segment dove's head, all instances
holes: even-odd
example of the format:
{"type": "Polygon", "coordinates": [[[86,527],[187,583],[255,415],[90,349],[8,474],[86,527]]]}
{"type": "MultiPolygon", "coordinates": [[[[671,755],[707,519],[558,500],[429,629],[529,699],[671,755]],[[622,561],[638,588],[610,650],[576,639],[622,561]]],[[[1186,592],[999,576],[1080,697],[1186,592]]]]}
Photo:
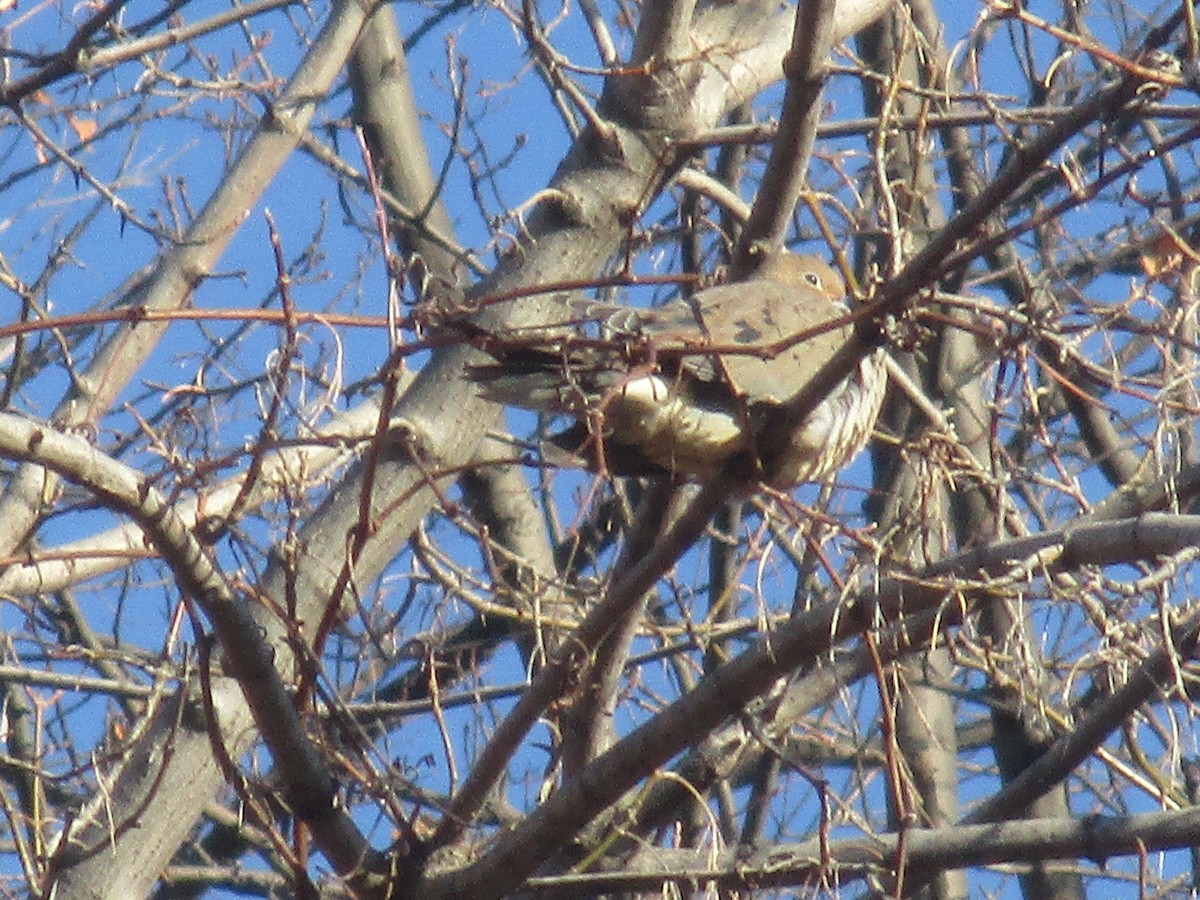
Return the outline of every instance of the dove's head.
{"type": "Polygon", "coordinates": [[[754,274],[753,278],[771,280],[790,286],[815,290],[838,302],[844,302],[846,295],[845,283],[840,274],[821,257],[809,254],[796,254],[780,252],[765,260],[754,274]]]}

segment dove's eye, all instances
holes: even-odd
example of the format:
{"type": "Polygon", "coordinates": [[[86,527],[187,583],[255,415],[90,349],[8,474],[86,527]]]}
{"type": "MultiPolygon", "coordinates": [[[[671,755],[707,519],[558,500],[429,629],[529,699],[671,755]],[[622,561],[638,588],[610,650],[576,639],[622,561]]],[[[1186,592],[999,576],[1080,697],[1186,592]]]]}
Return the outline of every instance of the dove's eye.
{"type": "Polygon", "coordinates": [[[804,273],[804,279],[812,286],[818,289],[822,289],[823,285],[820,276],[815,272],[810,271],[804,273]]]}

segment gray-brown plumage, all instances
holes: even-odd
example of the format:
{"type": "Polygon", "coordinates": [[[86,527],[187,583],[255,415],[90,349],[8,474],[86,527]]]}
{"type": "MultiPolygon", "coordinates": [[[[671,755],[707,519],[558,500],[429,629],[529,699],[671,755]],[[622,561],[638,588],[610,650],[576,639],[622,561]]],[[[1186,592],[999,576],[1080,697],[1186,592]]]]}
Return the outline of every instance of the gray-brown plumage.
{"type": "MultiPolygon", "coordinates": [[[[655,310],[583,302],[570,305],[571,325],[498,336],[483,345],[497,362],[472,370],[486,397],[506,404],[574,417],[577,423],[551,441],[591,467],[619,475],[670,472],[697,478],[711,477],[737,457],[754,457],[755,434],[770,412],[793,398],[854,334],[849,323],[802,339],[767,359],[763,352],[848,314],[843,279],[818,257],[783,253],[764,263],[749,280],[713,287],[655,310]]],[[[796,428],[769,472],[758,473],[777,488],[818,480],[844,465],[866,442],[878,413],[886,380],[880,358],[872,354],[796,428]]]]}

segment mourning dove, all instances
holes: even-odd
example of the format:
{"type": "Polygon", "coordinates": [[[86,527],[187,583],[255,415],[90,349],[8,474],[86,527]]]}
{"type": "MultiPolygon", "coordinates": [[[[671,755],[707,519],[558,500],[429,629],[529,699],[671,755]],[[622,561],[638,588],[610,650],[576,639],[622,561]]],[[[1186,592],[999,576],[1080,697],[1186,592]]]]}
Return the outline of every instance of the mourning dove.
{"type": "MultiPolygon", "coordinates": [[[[844,282],[820,257],[782,253],[766,261],[749,280],[707,288],[690,298],[652,309],[589,303],[570,304],[571,325],[504,335],[483,345],[496,364],[475,367],[472,373],[485,397],[505,404],[574,417],[577,423],[550,441],[594,469],[620,475],[666,472],[703,479],[722,471],[736,456],[753,456],[757,431],[770,414],[796,395],[843,345],[855,338],[849,322],[784,346],[790,340],[848,315],[844,282]]],[[[887,378],[877,353],[868,356],[796,428],[762,479],[778,488],[818,480],[841,467],[864,446],[879,410],[887,378]]]]}

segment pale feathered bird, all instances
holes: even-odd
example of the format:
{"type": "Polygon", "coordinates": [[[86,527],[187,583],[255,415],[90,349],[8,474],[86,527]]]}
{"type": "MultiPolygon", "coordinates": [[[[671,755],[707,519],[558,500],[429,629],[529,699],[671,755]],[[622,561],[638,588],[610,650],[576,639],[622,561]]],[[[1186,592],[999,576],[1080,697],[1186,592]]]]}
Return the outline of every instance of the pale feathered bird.
{"type": "MultiPolygon", "coordinates": [[[[834,269],[816,256],[782,253],[764,262],[748,280],[707,288],[690,298],[651,309],[587,302],[566,303],[570,324],[491,335],[480,344],[497,362],[471,369],[484,395],[495,402],[576,418],[574,426],[550,438],[551,444],[586,466],[616,475],[671,473],[705,480],[729,465],[735,457],[754,459],[755,437],[770,414],[796,395],[844,344],[855,339],[849,322],[791,344],[767,359],[764,352],[849,314],[844,282],[834,269]]],[[[820,480],[846,464],[868,440],[883,398],[886,376],[879,350],[874,350],[797,426],[768,471],[757,474],[776,488],[820,480]]]]}

